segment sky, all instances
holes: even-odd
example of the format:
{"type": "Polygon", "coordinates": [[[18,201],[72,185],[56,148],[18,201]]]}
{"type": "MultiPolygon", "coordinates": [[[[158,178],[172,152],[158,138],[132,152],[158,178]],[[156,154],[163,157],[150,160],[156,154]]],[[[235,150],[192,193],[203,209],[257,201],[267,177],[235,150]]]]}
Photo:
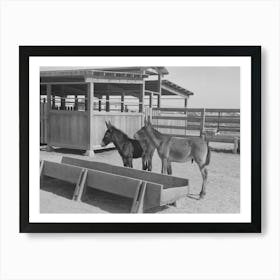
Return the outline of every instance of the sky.
{"type": "Polygon", "coordinates": [[[198,108],[202,107],[207,108],[240,108],[240,67],[166,67],[170,74],[165,77],[169,80],[193,92],[195,94],[188,100],[188,107],[193,107],[198,108]]]}
{"type": "MultiPolygon", "coordinates": [[[[169,72],[170,73],[163,78],[169,80],[194,93],[194,95],[189,98],[188,107],[197,108],[240,108],[240,67],[201,67],[195,67],[166,67],[169,72]]],[[[162,106],[172,106],[176,107],[178,106],[182,107],[184,101],[178,99],[171,102],[170,100],[164,98],[162,101],[162,106]]],[[[85,68],[97,69],[101,67],[96,67],[42,67],[41,70],[55,70],[85,68]]]]}

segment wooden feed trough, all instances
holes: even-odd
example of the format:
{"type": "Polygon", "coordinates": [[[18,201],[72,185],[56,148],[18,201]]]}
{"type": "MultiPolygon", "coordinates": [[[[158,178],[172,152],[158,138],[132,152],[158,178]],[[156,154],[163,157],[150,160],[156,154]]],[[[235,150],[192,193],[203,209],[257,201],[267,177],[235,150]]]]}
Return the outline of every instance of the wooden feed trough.
{"type": "Polygon", "coordinates": [[[103,191],[132,199],[131,213],[142,213],[152,208],[169,204],[174,203],[180,198],[187,196],[188,192],[188,180],[182,178],[150,172],[116,166],[104,163],[84,160],[68,157],[63,157],[61,163],[45,161],[41,161],[41,178],[43,175],[76,184],[73,200],[82,200],[88,186],[89,187],[103,191]]]}

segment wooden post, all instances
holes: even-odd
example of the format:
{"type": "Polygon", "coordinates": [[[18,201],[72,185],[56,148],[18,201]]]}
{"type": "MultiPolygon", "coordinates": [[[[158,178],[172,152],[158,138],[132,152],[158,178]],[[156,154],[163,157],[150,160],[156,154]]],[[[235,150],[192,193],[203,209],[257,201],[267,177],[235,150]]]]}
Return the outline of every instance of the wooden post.
{"type": "Polygon", "coordinates": [[[121,95],[121,112],[124,112],[124,96],[125,96],[123,92],[121,95]]]}
{"type": "Polygon", "coordinates": [[[55,100],[56,96],[54,95],[51,100],[52,105],[51,106],[52,109],[55,109],[55,100]]]}
{"type": "Polygon", "coordinates": [[[98,104],[98,111],[100,112],[102,109],[102,97],[103,96],[99,97],[98,104]]]}
{"type": "MultiPolygon", "coordinates": [[[[185,133],[187,136],[187,127],[188,123],[187,118],[187,110],[185,110],[184,113],[186,117],[185,124],[185,133]]],[[[184,101],[184,108],[187,109],[188,98],[185,98],[184,101]]]]}
{"type": "Polygon", "coordinates": [[[93,107],[94,89],[94,84],[93,82],[89,82],[87,88],[88,104],[87,108],[88,114],[88,146],[87,150],[84,155],[92,157],[94,156],[93,145],[93,137],[92,133],[93,133],[92,129],[93,119],[93,112],[94,114],[93,107]]]}
{"type": "Polygon", "coordinates": [[[149,109],[146,115],[146,116],[152,123],[152,118],[153,102],[153,92],[150,92],[149,95],[149,109]]]}
{"type": "Polygon", "coordinates": [[[204,108],[202,109],[201,110],[201,115],[200,130],[200,135],[202,138],[204,133],[205,119],[205,108],[204,108]]]}
{"type": "Polygon", "coordinates": [[[109,112],[110,110],[110,97],[108,92],[106,95],[106,112],[109,112]]]}
{"type": "Polygon", "coordinates": [[[152,108],[153,104],[153,92],[150,92],[149,99],[149,107],[152,108]]]}
{"type": "Polygon", "coordinates": [[[51,84],[47,84],[46,86],[47,96],[47,144],[46,151],[50,152],[54,150],[53,149],[51,145],[49,144],[51,140],[50,129],[50,119],[51,103],[51,96],[52,86],[51,84]]]}
{"type": "MultiPolygon", "coordinates": [[[[188,102],[188,98],[185,98],[184,101],[184,108],[187,108],[188,102]]],[[[185,111],[185,113],[186,113],[186,112],[185,111]]]]}
{"type": "Polygon", "coordinates": [[[77,111],[78,111],[78,99],[77,95],[75,95],[75,99],[74,110],[77,111]]]}
{"type": "Polygon", "coordinates": [[[161,108],[161,95],[162,91],[161,82],[162,84],[161,76],[162,75],[158,74],[158,91],[159,93],[157,97],[158,98],[157,107],[160,108],[161,108]]]}
{"type": "Polygon", "coordinates": [[[61,85],[61,110],[65,110],[65,102],[64,89],[64,85],[61,85]]]}
{"type": "Polygon", "coordinates": [[[140,89],[139,102],[139,113],[142,113],[143,111],[144,100],[144,96],[145,92],[144,93],[145,88],[144,87],[144,83],[140,85],[140,89]]]}

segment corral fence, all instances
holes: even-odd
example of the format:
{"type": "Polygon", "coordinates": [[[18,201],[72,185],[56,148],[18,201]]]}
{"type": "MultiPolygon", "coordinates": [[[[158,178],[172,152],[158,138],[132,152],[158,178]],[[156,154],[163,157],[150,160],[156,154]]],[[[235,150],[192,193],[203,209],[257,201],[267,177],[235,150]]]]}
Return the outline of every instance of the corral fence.
{"type": "Polygon", "coordinates": [[[153,108],[152,113],[152,122],[155,128],[156,128],[161,132],[165,134],[180,137],[185,137],[196,136],[201,137],[210,142],[230,143],[234,144],[233,151],[236,154],[240,149],[240,109],[219,109],[197,108],[153,108]]]}

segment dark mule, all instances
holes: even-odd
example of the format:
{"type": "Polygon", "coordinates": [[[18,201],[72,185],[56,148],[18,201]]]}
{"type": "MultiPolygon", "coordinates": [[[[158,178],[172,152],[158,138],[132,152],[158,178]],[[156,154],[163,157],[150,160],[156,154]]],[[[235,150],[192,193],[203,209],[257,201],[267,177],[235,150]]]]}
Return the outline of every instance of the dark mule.
{"type": "Polygon", "coordinates": [[[142,157],[142,166],[143,170],[147,170],[147,163],[144,154],[143,150],[138,140],[132,139],[128,137],[125,133],[115,127],[109,122],[105,122],[107,127],[107,129],[101,143],[102,148],[110,143],[114,143],[114,144],[122,158],[124,166],[133,168],[133,164],[132,162],[133,158],[138,158],[142,157]]]}
{"type": "Polygon", "coordinates": [[[200,138],[183,138],[167,136],[162,134],[154,128],[150,122],[145,120],[145,126],[135,133],[134,138],[142,142],[145,136],[146,137],[146,141],[155,147],[156,147],[160,158],[162,162],[162,173],[166,174],[172,174],[171,162],[186,162],[190,160],[194,160],[198,165],[203,179],[202,188],[200,193],[199,198],[203,198],[206,193],[206,185],[208,176],[208,172],[206,167],[210,162],[210,150],[207,142],[200,138]]]}
{"type": "Polygon", "coordinates": [[[152,160],[154,152],[156,148],[156,146],[151,142],[149,138],[147,138],[145,133],[141,128],[140,130],[135,133],[139,136],[139,139],[137,139],[139,142],[143,150],[144,155],[146,164],[146,167],[148,171],[152,171],[152,160]]]}

